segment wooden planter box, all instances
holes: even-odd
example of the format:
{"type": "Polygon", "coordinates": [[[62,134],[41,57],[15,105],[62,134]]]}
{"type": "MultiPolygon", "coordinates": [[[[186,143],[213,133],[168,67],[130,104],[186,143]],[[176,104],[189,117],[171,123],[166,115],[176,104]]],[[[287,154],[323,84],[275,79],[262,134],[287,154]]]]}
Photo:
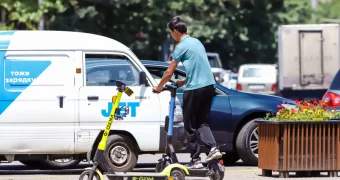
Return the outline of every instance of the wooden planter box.
{"type": "Polygon", "coordinates": [[[280,178],[289,178],[289,172],[296,172],[298,176],[306,176],[310,175],[315,176],[320,175],[320,172],[328,172],[328,176],[335,177],[340,169],[340,120],[318,121],[309,121],[305,122],[293,121],[276,121],[260,120],[255,122],[258,123],[259,141],[258,148],[258,166],[262,171],[262,176],[271,176],[273,171],[278,171],[280,178]]]}

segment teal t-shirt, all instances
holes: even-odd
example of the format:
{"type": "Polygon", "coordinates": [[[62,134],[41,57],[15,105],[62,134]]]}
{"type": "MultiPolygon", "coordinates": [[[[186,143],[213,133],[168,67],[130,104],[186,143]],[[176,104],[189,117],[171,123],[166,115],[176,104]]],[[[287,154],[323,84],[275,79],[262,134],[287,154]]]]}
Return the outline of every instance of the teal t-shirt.
{"type": "Polygon", "coordinates": [[[182,62],[185,68],[186,72],[186,79],[185,90],[192,90],[215,84],[215,80],[211,69],[205,49],[203,45],[198,39],[190,37],[189,35],[185,35],[181,40],[179,44],[175,47],[172,58],[177,62],[182,62]]]}

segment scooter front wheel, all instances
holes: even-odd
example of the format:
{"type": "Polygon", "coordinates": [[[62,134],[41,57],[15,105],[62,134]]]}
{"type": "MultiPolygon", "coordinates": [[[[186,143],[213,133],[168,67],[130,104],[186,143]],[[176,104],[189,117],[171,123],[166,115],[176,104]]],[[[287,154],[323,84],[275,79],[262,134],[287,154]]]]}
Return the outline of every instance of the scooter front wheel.
{"type": "Polygon", "coordinates": [[[181,169],[175,168],[171,170],[170,177],[172,177],[176,180],[185,180],[185,174],[181,169]]]}
{"type": "Polygon", "coordinates": [[[210,179],[213,180],[223,180],[225,172],[225,169],[223,165],[222,165],[217,161],[216,161],[209,163],[208,166],[209,171],[212,172],[209,176],[210,179]]]}
{"type": "Polygon", "coordinates": [[[99,174],[95,171],[94,172],[93,178],[90,179],[89,177],[92,170],[86,170],[82,172],[79,178],[79,180],[102,180],[99,174]]]}

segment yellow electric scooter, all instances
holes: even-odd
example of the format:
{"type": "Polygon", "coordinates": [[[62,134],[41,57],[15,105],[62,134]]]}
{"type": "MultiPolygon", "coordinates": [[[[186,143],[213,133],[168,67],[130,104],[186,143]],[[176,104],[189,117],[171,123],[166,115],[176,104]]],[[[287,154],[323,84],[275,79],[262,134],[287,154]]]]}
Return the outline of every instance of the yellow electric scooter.
{"type": "MultiPolygon", "coordinates": [[[[101,140],[95,153],[93,160],[93,167],[87,168],[80,174],[79,180],[104,180],[103,173],[107,176],[109,180],[178,180],[184,180],[184,174],[177,174],[183,172],[177,170],[182,169],[187,169],[183,165],[176,163],[168,166],[160,173],[143,173],[127,172],[129,173],[123,172],[114,172],[108,163],[104,155],[104,152],[106,147],[107,139],[111,129],[111,126],[114,120],[116,110],[123,94],[123,92],[129,96],[131,96],[134,92],[130,88],[126,86],[126,84],[120,81],[116,81],[117,91],[118,89],[118,94],[112,97],[112,101],[114,105],[112,109],[101,140]]],[[[88,153],[88,161],[90,162],[90,153],[88,153]]],[[[167,86],[162,90],[170,90],[167,86]]],[[[185,173],[188,174],[188,172],[185,173]]]]}

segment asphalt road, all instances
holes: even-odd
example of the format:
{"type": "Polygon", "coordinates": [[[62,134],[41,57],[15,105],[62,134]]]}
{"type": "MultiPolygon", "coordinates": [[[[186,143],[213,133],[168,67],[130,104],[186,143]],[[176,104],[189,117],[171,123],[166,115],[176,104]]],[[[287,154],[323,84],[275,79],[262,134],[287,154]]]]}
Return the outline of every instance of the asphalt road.
{"type": "MultiPolygon", "coordinates": [[[[91,166],[91,164],[85,163],[81,163],[78,168],[74,169],[62,170],[47,171],[27,169],[27,167],[19,162],[14,162],[12,163],[0,164],[0,180],[78,180],[80,174],[85,167],[91,166]]],[[[261,170],[256,167],[246,166],[242,164],[242,160],[233,165],[226,167],[226,170],[224,180],[253,180],[278,179],[278,173],[273,173],[273,177],[261,177],[261,170]]],[[[159,154],[155,155],[144,155],[140,156],[137,167],[134,171],[139,172],[154,172],[155,162],[162,156],[159,154]]],[[[189,162],[189,154],[178,154],[179,162],[189,162]]],[[[294,173],[290,176],[295,180],[316,179],[329,179],[325,174],[321,175],[324,177],[314,178],[300,178],[294,177],[294,173]]],[[[202,180],[209,180],[209,178],[191,177],[187,179],[202,180]]],[[[205,160],[205,155],[202,155],[202,159],[205,160]]]]}

